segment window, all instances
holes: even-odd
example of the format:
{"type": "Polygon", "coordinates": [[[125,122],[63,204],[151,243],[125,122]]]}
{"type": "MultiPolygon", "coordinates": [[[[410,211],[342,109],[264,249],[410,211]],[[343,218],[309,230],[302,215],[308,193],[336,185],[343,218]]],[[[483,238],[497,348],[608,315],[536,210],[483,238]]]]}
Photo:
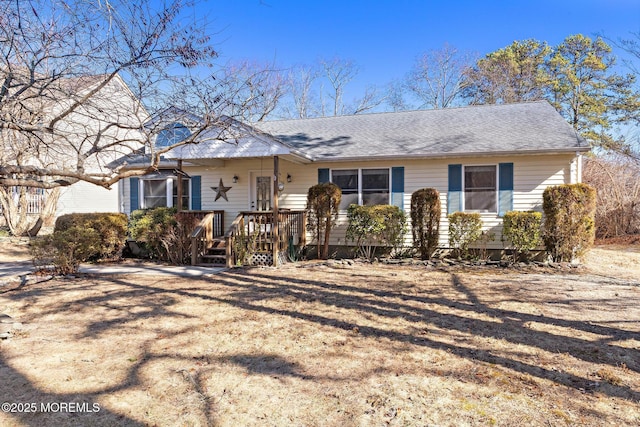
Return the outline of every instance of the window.
{"type": "Polygon", "coordinates": [[[331,170],[331,181],[342,189],[342,198],[340,206],[340,210],[346,210],[350,204],[372,205],[389,204],[390,178],[389,168],[379,169],[363,169],[331,170]]]}
{"type": "Polygon", "coordinates": [[[362,169],[362,205],[374,205],[389,204],[389,169],[362,169]]]}
{"type": "MultiPolygon", "coordinates": [[[[142,208],[171,207],[178,207],[178,190],[177,185],[178,181],[175,176],[160,176],[149,178],[141,178],[142,202],[142,208]]],[[[182,179],[183,188],[182,201],[184,210],[189,210],[190,190],[190,181],[187,177],[182,179]]]]}
{"type": "Polygon", "coordinates": [[[332,182],[342,189],[342,196],[340,206],[340,210],[346,210],[350,204],[359,204],[359,196],[358,192],[359,184],[359,176],[357,168],[352,170],[332,170],[332,182]]]}
{"type": "Polygon", "coordinates": [[[497,173],[495,165],[485,165],[481,166],[464,166],[464,211],[496,212],[497,206],[497,173]]]}
{"type": "Polygon", "coordinates": [[[143,207],[146,208],[167,207],[167,180],[156,180],[146,179],[142,180],[143,190],[143,207]]]}
{"type": "Polygon", "coordinates": [[[189,137],[191,134],[190,130],[187,127],[180,123],[174,123],[161,130],[158,134],[156,138],[156,147],[166,147],[180,142],[189,137]]]}
{"type": "MultiPolygon", "coordinates": [[[[183,210],[188,210],[190,206],[189,203],[189,199],[190,191],[189,193],[190,179],[182,177],[182,206],[183,210]]],[[[172,201],[173,202],[172,206],[178,207],[178,182],[177,178],[173,180],[172,201]]]]}

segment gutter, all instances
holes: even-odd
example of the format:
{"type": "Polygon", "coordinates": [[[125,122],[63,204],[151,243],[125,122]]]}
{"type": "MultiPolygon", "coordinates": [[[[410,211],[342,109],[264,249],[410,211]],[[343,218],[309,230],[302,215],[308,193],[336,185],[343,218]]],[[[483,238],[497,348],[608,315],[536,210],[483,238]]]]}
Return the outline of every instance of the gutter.
{"type": "Polygon", "coordinates": [[[572,154],[585,153],[591,150],[589,147],[573,147],[569,148],[557,149],[533,150],[503,151],[479,152],[458,152],[434,154],[429,154],[411,155],[407,154],[391,155],[384,155],[341,157],[337,158],[327,157],[316,157],[311,161],[317,163],[324,162],[345,162],[358,161],[381,160],[404,160],[427,159],[465,158],[476,157],[511,156],[542,155],[565,154],[572,154]]]}

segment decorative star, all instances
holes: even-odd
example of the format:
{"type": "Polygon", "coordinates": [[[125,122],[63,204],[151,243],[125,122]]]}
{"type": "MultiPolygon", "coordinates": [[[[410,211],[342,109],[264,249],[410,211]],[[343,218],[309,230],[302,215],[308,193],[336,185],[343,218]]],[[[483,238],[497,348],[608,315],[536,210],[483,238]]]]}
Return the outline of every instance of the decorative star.
{"type": "Polygon", "coordinates": [[[217,187],[210,187],[216,192],[216,196],[214,200],[215,201],[216,201],[221,197],[228,201],[227,192],[233,187],[225,187],[221,178],[219,182],[219,186],[217,187]]]}

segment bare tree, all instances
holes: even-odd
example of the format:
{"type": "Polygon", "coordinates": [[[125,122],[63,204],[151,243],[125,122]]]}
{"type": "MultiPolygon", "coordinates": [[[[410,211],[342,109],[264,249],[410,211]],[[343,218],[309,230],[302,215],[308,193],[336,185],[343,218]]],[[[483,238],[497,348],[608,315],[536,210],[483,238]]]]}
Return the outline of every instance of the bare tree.
{"type": "Polygon", "coordinates": [[[411,103],[407,101],[406,96],[406,89],[404,81],[397,80],[388,84],[386,91],[388,92],[385,98],[386,104],[390,107],[391,111],[395,112],[408,110],[412,108],[411,103]]]}
{"type": "Polygon", "coordinates": [[[471,67],[472,61],[470,54],[460,52],[454,47],[446,44],[440,49],[432,50],[421,55],[417,58],[411,70],[405,80],[405,86],[420,102],[419,108],[431,108],[436,109],[449,107],[456,104],[461,97],[465,75],[471,67]]]}
{"type": "Polygon", "coordinates": [[[328,81],[330,88],[327,92],[327,96],[332,100],[331,113],[328,114],[324,102],[324,84],[320,87],[321,97],[321,116],[329,115],[338,116],[348,114],[359,114],[370,110],[381,104],[385,98],[379,94],[377,88],[374,86],[367,87],[363,96],[355,99],[351,105],[345,103],[344,98],[346,86],[359,74],[359,68],[353,61],[335,57],[331,60],[323,59],[320,60],[320,65],[323,71],[324,78],[328,81]]]}
{"type": "Polygon", "coordinates": [[[284,72],[273,64],[248,61],[244,61],[225,67],[221,81],[225,83],[227,90],[234,94],[238,101],[235,105],[239,107],[236,111],[226,113],[243,118],[245,122],[253,123],[263,121],[269,117],[279,105],[282,99],[287,93],[287,79],[284,72]]]}
{"type": "Polygon", "coordinates": [[[220,113],[227,112],[237,113],[244,102],[219,73],[213,78],[196,79],[191,72],[202,66],[212,66],[217,53],[212,47],[203,22],[184,18],[189,6],[180,0],[161,2],[146,0],[133,2],[122,0],[90,1],[78,0],[22,0],[0,2],[0,199],[2,211],[14,234],[24,233],[30,226],[21,216],[26,214],[26,188],[37,188],[47,192],[82,181],[108,188],[122,178],[144,174],[156,169],[162,155],[175,146],[197,142],[205,130],[218,129],[221,137],[228,136],[228,119],[220,120],[220,113]],[[188,138],[160,147],[154,145],[154,137],[169,124],[176,121],[176,113],[191,121],[193,128],[188,138]],[[144,152],[146,162],[137,169],[129,168],[123,163],[114,160],[144,152]],[[173,106],[170,117],[162,117],[168,106],[173,106]]]}
{"type": "Polygon", "coordinates": [[[350,60],[344,60],[336,57],[330,60],[321,59],[320,64],[324,72],[324,76],[328,81],[331,87],[329,94],[329,98],[333,100],[332,113],[333,116],[343,115],[345,112],[343,100],[345,86],[355,78],[359,71],[354,62],[350,60]]]}
{"type": "Polygon", "coordinates": [[[317,66],[299,65],[292,67],[288,74],[288,92],[281,108],[282,116],[289,118],[306,118],[361,114],[377,107],[385,101],[386,97],[374,86],[366,87],[362,96],[356,97],[350,102],[345,101],[346,87],[353,82],[360,71],[353,61],[336,57],[330,60],[320,59],[317,66]]]}
{"type": "Polygon", "coordinates": [[[640,233],[640,182],[638,178],[640,174],[640,167],[627,157],[619,154],[611,156],[590,158],[586,160],[584,170],[584,181],[597,188],[596,223],[596,235],[603,238],[620,236],[640,233]]]}
{"type": "Polygon", "coordinates": [[[308,118],[317,115],[317,98],[314,91],[314,85],[319,76],[319,72],[315,67],[304,65],[299,65],[292,68],[287,75],[287,81],[289,86],[289,90],[293,106],[290,110],[285,106],[285,115],[297,118],[308,118]]]}
{"type": "Polygon", "coordinates": [[[372,110],[380,105],[387,99],[383,96],[381,96],[378,90],[375,86],[368,86],[365,90],[365,92],[362,97],[355,99],[354,103],[349,112],[354,115],[361,114],[372,110]]]}

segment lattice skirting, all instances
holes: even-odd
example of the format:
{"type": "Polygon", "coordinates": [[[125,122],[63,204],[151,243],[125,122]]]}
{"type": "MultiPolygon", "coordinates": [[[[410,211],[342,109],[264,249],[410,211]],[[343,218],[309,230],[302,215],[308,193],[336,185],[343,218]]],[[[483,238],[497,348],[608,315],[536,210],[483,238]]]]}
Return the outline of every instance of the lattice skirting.
{"type": "Polygon", "coordinates": [[[249,261],[249,265],[267,266],[271,266],[273,263],[273,254],[270,252],[257,252],[252,255],[249,261]]]}
{"type": "MultiPolygon", "coordinates": [[[[250,257],[249,263],[250,265],[259,266],[273,266],[273,254],[270,252],[257,252],[250,257]]],[[[278,256],[279,262],[279,266],[289,261],[286,253],[279,252],[278,256]]]]}

